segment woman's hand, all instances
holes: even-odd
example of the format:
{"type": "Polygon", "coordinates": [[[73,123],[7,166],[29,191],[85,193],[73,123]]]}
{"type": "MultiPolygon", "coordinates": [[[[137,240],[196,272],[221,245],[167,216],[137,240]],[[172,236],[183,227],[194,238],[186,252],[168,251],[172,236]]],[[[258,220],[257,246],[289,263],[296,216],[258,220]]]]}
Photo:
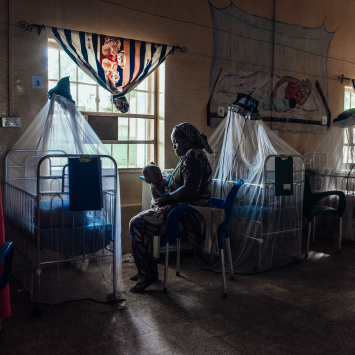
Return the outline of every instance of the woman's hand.
{"type": "Polygon", "coordinates": [[[157,205],[160,207],[162,207],[166,205],[170,202],[169,196],[168,195],[164,195],[162,196],[156,200],[157,205]]]}

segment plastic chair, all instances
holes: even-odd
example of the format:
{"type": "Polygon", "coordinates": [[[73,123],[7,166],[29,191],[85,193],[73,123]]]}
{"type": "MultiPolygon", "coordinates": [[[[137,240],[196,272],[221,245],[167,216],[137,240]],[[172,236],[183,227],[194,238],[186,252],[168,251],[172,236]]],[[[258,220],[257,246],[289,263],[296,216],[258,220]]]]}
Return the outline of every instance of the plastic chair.
{"type": "Polygon", "coordinates": [[[0,277],[0,291],[2,291],[8,283],[10,278],[12,262],[14,249],[13,244],[12,242],[5,242],[0,249],[0,264],[4,259],[4,264],[2,274],[0,277]]]}
{"type": "MultiPolygon", "coordinates": [[[[234,281],[233,267],[230,244],[228,229],[229,223],[232,213],[235,198],[240,188],[244,184],[243,180],[239,179],[228,194],[226,200],[212,197],[209,199],[211,206],[219,208],[223,208],[225,212],[225,219],[220,225],[217,230],[219,251],[221,263],[221,269],[223,292],[223,298],[227,298],[227,292],[224,257],[224,244],[226,244],[227,253],[230,271],[230,278],[234,281]]],[[[167,293],[168,266],[169,256],[169,245],[172,240],[177,240],[176,276],[180,276],[180,249],[181,239],[187,237],[182,233],[180,232],[178,224],[180,215],[187,212],[190,213],[199,213],[191,206],[185,205],[183,206],[179,206],[173,209],[169,214],[167,220],[167,234],[165,238],[166,248],[165,256],[164,279],[164,285],[163,292],[167,293]]]]}
{"type": "Polygon", "coordinates": [[[305,179],[304,193],[303,204],[303,216],[308,218],[308,230],[306,258],[308,257],[310,238],[312,223],[313,219],[313,231],[312,240],[314,244],[315,230],[315,218],[317,215],[334,214],[339,215],[339,231],[338,248],[338,252],[342,251],[341,250],[342,228],[342,216],[345,210],[346,204],[346,198],[344,192],[340,191],[336,191],[312,192],[309,178],[306,174],[305,179]],[[320,200],[324,198],[332,195],[336,195],[339,196],[338,208],[334,208],[326,206],[318,206],[317,204],[320,200]]]}

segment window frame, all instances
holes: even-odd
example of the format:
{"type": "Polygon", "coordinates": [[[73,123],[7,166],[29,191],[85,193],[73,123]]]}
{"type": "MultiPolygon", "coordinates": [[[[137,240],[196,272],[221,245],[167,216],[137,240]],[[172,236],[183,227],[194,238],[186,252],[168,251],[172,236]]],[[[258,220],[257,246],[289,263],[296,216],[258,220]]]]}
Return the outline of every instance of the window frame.
{"type": "Polygon", "coordinates": [[[355,108],[355,103],[354,106],[352,108],[351,102],[352,100],[351,99],[352,93],[355,97],[355,89],[352,87],[345,86],[344,89],[344,110],[350,109],[353,108],[355,108]],[[345,97],[346,93],[349,93],[350,95],[350,107],[348,108],[345,107],[345,97]]]}
{"type": "MultiPolygon", "coordinates": [[[[352,166],[355,162],[354,157],[354,151],[353,153],[352,162],[346,161],[344,161],[344,160],[347,156],[347,160],[349,160],[349,157],[351,152],[350,147],[354,147],[355,143],[355,128],[347,128],[344,132],[343,142],[343,164],[344,164],[348,167],[352,166]],[[347,150],[348,154],[344,154],[345,150],[347,150]],[[349,140],[349,143],[345,142],[349,140]],[[347,133],[348,137],[345,136],[347,133]]],[[[345,86],[344,89],[344,110],[355,108],[355,103],[353,107],[352,108],[351,102],[352,102],[351,98],[353,94],[355,98],[355,90],[353,87],[345,86]],[[345,97],[348,92],[350,95],[350,107],[346,109],[345,102],[345,97]]]]}
{"type": "MultiPolygon", "coordinates": [[[[140,90],[136,88],[133,90],[137,93],[141,92],[143,93],[147,93],[148,101],[148,107],[153,102],[153,114],[124,113],[116,112],[99,112],[100,98],[99,91],[100,85],[96,83],[95,84],[79,82],[79,67],[76,65],[77,80],[72,83],[76,85],[76,97],[77,101],[79,97],[79,84],[96,87],[96,111],[80,111],[87,121],[90,115],[91,116],[118,117],[128,117],[128,140],[101,140],[102,144],[111,144],[111,155],[113,156],[114,145],[119,144],[123,144],[127,145],[127,167],[119,166],[119,170],[127,171],[131,170],[134,171],[141,170],[143,167],[131,166],[129,164],[129,145],[138,144],[145,144],[149,150],[149,145],[153,145],[153,152],[154,161],[157,162],[157,150],[158,146],[157,141],[157,128],[159,109],[159,95],[161,94],[159,90],[159,71],[160,67],[156,69],[153,73],[148,76],[145,80],[153,80],[153,90],[149,90],[149,83],[147,90],[140,90]],[[153,120],[153,139],[141,140],[129,140],[130,122],[130,118],[153,120]]],[[[50,47],[59,51],[65,51],[52,39],[48,39],[48,50],[50,47]]],[[[48,79],[48,82],[58,82],[61,78],[60,55],[58,51],[58,60],[59,72],[58,70],[59,79],[48,79]]],[[[111,97],[111,109],[113,110],[112,95],[111,97]]],[[[128,93],[128,101],[130,104],[130,96],[128,93]]],[[[137,126],[137,120],[136,122],[136,128],[137,126]]],[[[150,163],[147,160],[146,163],[150,163]]]]}

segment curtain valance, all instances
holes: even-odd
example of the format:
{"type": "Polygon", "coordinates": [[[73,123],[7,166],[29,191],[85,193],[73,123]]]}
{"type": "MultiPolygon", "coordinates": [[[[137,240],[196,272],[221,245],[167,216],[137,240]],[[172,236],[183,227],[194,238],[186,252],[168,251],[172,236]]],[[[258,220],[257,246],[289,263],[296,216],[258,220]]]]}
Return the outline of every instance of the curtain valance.
{"type": "Polygon", "coordinates": [[[75,31],[53,27],[46,27],[46,30],[50,32],[60,46],[79,67],[91,78],[104,88],[113,94],[113,102],[118,110],[122,112],[128,112],[129,108],[125,95],[137,86],[160,65],[173,50],[174,46],[134,40],[91,33],[75,31]]]}

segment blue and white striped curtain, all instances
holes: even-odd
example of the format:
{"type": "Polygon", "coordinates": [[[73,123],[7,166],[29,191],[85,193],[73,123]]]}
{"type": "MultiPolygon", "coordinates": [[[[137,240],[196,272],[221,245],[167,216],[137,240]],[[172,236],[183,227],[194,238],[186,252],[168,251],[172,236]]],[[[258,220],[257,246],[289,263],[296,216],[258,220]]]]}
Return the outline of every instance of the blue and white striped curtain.
{"type": "Polygon", "coordinates": [[[128,112],[129,105],[124,96],[135,88],[163,62],[168,54],[173,51],[174,46],[164,45],[90,33],[89,33],[49,27],[45,29],[50,32],[57,42],[75,63],[91,78],[104,88],[113,94],[113,101],[117,109],[122,112],[128,112]]]}

